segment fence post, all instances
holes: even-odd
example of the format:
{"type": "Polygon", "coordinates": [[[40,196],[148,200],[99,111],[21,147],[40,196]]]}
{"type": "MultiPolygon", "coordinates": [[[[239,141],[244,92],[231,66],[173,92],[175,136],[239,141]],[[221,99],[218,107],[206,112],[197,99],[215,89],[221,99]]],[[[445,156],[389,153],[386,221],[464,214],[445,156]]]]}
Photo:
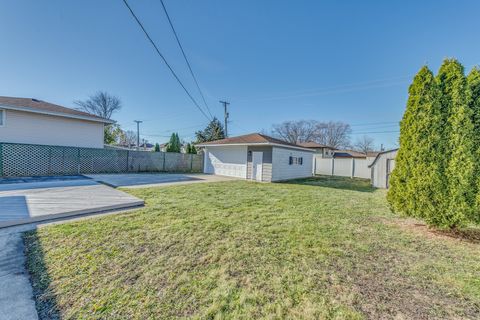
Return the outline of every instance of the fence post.
{"type": "Polygon", "coordinates": [[[0,176],[1,178],[4,174],[3,173],[3,145],[4,144],[0,143],[0,176]]]}
{"type": "Polygon", "coordinates": [[[80,161],[81,163],[80,156],[80,148],[77,148],[77,174],[80,174],[81,170],[81,165],[80,161]]]}
{"type": "Polygon", "coordinates": [[[355,174],[355,160],[356,159],[352,158],[351,171],[351,178],[353,178],[355,174]]]}
{"type": "Polygon", "coordinates": [[[127,166],[126,171],[127,173],[130,172],[129,165],[129,151],[131,150],[127,150],[127,154],[126,152],[127,156],[126,165],[127,166]]]}
{"type": "Polygon", "coordinates": [[[190,154],[190,172],[193,172],[193,154],[190,154]]]}
{"type": "Polygon", "coordinates": [[[334,169],[335,165],[335,161],[334,163],[335,158],[332,157],[331,174],[333,177],[334,173],[335,167],[334,169]]]}
{"type": "Polygon", "coordinates": [[[166,164],[165,166],[166,158],[166,152],[164,152],[163,155],[164,155],[163,158],[163,170],[165,173],[166,164]]]}

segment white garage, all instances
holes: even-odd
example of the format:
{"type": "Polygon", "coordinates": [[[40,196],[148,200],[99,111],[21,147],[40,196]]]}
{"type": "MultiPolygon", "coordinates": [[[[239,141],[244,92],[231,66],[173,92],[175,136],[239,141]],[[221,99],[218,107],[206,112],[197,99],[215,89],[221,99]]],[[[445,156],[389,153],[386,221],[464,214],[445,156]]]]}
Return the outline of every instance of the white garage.
{"type": "Polygon", "coordinates": [[[252,180],[268,182],[307,177],[312,176],[313,164],[313,156],[314,150],[309,149],[261,134],[254,133],[248,135],[240,136],[198,144],[197,147],[204,148],[204,172],[217,175],[228,176],[252,180]]]}

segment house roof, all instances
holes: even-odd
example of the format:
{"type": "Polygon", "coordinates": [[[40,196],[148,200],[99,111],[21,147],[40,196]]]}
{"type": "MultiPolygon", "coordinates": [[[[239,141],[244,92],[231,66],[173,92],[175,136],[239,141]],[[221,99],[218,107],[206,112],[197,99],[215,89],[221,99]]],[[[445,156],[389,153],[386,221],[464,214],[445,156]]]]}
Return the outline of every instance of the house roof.
{"type": "Polygon", "coordinates": [[[334,157],[355,158],[366,158],[366,154],[352,150],[338,150],[334,152],[334,157]]]}
{"type": "Polygon", "coordinates": [[[379,152],[372,163],[368,166],[369,168],[373,166],[380,157],[382,155],[387,153],[394,152],[398,150],[398,148],[393,149],[388,150],[380,152],[379,152]]]}
{"type": "Polygon", "coordinates": [[[99,122],[106,123],[114,123],[113,120],[103,118],[92,114],[77,110],[50,103],[36,99],[32,98],[24,98],[10,97],[0,96],[0,107],[7,109],[36,113],[56,116],[86,120],[99,122]]]}
{"type": "Polygon", "coordinates": [[[278,145],[293,148],[305,150],[310,151],[314,151],[295,144],[291,143],[259,133],[252,133],[250,134],[233,137],[212,141],[196,144],[200,147],[207,146],[238,145],[278,145]]]}
{"type": "Polygon", "coordinates": [[[375,157],[377,156],[379,152],[373,152],[373,151],[365,153],[360,152],[352,150],[337,150],[335,151],[334,152],[334,157],[354,158],[358,158],[375,157]]]}
{"type": "Polygon", "coordinates": [[[317,143],[318,142],[309,141],[307,142],[298,143],[298,145],[307,148],[324,148],[337,149],[326,145],[317,143]]]}

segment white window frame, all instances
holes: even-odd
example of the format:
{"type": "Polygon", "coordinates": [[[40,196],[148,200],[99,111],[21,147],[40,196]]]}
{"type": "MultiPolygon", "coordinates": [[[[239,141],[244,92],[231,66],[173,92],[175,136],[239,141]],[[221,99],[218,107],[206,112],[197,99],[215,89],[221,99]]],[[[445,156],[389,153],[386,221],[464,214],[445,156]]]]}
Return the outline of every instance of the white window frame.
{"type": "Polygon", "coordinates": [[[6,109],[4,109],[0,108],[0,121],[1,119],[0,123],[0,127],[4,127],[5,126],[6,118],[6,109]]]}

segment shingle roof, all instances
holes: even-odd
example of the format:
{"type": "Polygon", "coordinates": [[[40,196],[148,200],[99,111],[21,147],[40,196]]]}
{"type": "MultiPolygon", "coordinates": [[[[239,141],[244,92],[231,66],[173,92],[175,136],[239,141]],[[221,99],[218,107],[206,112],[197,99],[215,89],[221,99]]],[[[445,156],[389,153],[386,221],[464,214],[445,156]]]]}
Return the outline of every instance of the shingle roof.
{"type": "Polygon", "coordinates": [[[96,121],[107,123],[113,123],[114,121],[97,116],[92,114],[77,110],[68,108],[36,99],[30,98],[24,98],[10,97],[0,96],[0,105],[4,106],[5,108],[10,107],[23,111],[47,114],[68,117],[73,118],[77,118],[96,121]]]}
{"type": "Polygon", "coordinates": [[[307,142],[298,143],[298,145],[307,148],[326,148],[335,149],[335,148],[322,144],[316,143],[318,142],[309,141],[307,142]]]}
{"type": "Polygon", "coordinates": [[[275,138],[263,134],[257,133],[252,133],[246,135],[231,137],[219,140],[211,141],[198,144],[198,146],[219,145],[245,144],[272,144],[283,145],[298,148],[304,148],[304,147],[275,138]]]}

